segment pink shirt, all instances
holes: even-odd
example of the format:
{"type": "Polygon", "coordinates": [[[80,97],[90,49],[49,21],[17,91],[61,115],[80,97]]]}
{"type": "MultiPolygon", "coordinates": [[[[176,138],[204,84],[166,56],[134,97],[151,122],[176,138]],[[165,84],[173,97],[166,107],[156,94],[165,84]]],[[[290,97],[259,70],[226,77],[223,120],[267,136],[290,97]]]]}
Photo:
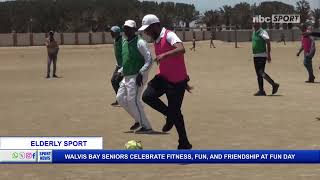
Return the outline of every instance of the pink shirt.
{"type": "Polygon", "coordinates": [[[312,45],[312,38],[311,40],[310,36],[302,36],[301,40],[303,49],[304,49],[304,53],[306,54],[310,52],[312,45]]]}
{"type": "MultiPolygon", "coordinates": [[[[158,71],[158,75],[164,78],[168,81],[174,83],[180,82],[186,80],[188,77],[183,54],[179,54],[174,56],[168,57],[160,61],[160,63],[158,71]]],[[[155,48],[155,52],[157,56],[172,50],[176,48],[175,47],[168,43],[167,40],[167,36],[168,32],[171,32],[167,29],[163,38],[161,38],[160,42],[154,44],[155,48]]]]}

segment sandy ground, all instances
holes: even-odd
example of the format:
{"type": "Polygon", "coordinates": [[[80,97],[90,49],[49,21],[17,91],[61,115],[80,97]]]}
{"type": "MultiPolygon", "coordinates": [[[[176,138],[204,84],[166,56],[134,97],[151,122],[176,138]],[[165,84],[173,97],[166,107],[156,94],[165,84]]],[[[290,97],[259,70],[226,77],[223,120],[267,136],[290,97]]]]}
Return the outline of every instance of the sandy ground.
{"type": "MultiPolygon", "coordinates": [[[[320,121],[315,119],[320,116],[319,108],[320,104],[320,83],[306,84],[307,75],[302,63],[302,59],[295,56],[299,44],[289,42],[287,46],[273,42],[273,62],[267,65],[267,72],[281,85],[278,96],[254,97],[257,87],[249,43],[240,43],[238,49],[234,49],[234,44],[218,42],[216,50],[208,48],[209,42],[201,42],[196,52],[187,51],[186,58],[192,86],[196,86],[193,94],[186,94],[183,110],[190,139],[195,149],[320,149],[320,135],[319,131],[320,121]]],[[[177,149],[177,133],[173,130],[169,135],[137,135],[125,133],[133,122],[129,115],[120,108],[114,108],[109,105],[115,98],[110,81],[115,62],[111,45],[103,46],[62,46],[58,64],[58,73],[62,78],[45,80],[46,62],[46,53],[44,47],[16,48],[0,48],[0,117],[1,121],[0,136],[103,136],[105,149],[123,149],[124,143],[131,139],[142,140],[145,149],[177,149]]],[[[51,179],[152,179],[175,179],[256,180],[320,180],[320,165],[315,165],[0,165],[0,179],[51,179]]],[[[155,130],[161,130],[165,118],[146,106],[147,114],[155,130]]],[[[319,65],[320,53],[314,58],[315,72],[318,82],[320,81],[319,65]]],[[[266,84],[266,90],[270,95],[271,87],[266,84]]],[[[149,78],[154,75],[155,64],[149,78]]],[[[184,45],[188,48],[192,45],[188,43],[184,45]]],[[[317,41],[318,50],[320,45],[317,41]]]]}

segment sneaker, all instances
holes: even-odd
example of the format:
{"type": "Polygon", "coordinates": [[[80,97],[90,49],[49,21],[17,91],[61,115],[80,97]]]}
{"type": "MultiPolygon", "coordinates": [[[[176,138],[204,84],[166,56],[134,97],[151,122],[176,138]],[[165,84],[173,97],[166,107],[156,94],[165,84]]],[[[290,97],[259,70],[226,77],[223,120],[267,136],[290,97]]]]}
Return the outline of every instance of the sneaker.
{"type": "Polygon", "coordinates": [[[118,102],[116,101],[112,103],[111,106],[117,107],[120,106],[118,102]]]}
{"type": "Polygon", "coordinates": [[[168,132],[173,128],[174,124],[174,122],[167,119],[166,120],[166,124],[163,126],[162,131],[163,132],[168,132]]]}
{"type": "Polygon", "coordinates": [[[272,93],[273,95],[277,93],[280,85],[276,83],[275,84],[273,87],[272,93]]]}
{"type": "Polygon", "coordinates": [[[140,124],[138,123],[136,123],[130,127],[130,131],[131,129],[132,131],[140,127],[140,124]]]}
{"type": "Polygon", "coordinates": [[[258,91],[258,92],[253,95],[255,96],[266,96],[266,95],[265,91],[258,91]]]}
{"type": "Polygon", "coordinates": [[[135,134],[149,134],[153,132],[153,130],[152,129],[148,129],[144,127],[139,128],[141,129],[135,131],[135,134]]]}
{"type": "Polygon", "coordinates": [[[187,150],[192,149],[192,145],[189,143],[185,143],[187,144],[179,144],[178,146],[178,150],[187,150]]]}

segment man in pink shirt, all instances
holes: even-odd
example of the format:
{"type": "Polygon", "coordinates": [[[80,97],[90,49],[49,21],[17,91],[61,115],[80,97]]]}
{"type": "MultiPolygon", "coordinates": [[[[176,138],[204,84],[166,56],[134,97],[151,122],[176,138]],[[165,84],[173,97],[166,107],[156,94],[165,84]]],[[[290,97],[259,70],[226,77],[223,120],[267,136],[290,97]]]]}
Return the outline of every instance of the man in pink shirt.
{"type": "Polygon", "coordinates": [[[157,74],[148,84],[148,86],[142,97],[143,101],[154,109],[166,116],[166,123],[161,131],[166,132],[171,130],[174,125],[176,127],[179,137],[179,141],[178,149],[193,149],[188,139],[184,122],[184,118],[181,112],[181,108],[184,97],[185,90],[189,91],[192,89],[188,84],[189,79],[186,68],[184,58],[185,49],[182,42],[177,35],[173,32],[161,27],[159,19],[154,15],[145,15],[142,21],[142,26],[138,31],[143,31],[154,40],[155,51],[157,56],[155,60],[159,66],[157,74]],[[168,105],[165,104],[158,98],[165,94],[168,100],[168,105]]]}
{"type": "MultiPolygon", "coordinates": [[[[312,58],[314,57],[315,53],[315,44],[314,40],[309,36],[311,35],[305,34],[307,35],[302,35],[301,40],[301,48],[300,48],[298,53],[297,54],[298,57],[303,50],[304,52],[304,65],[306,68],[308,72],[309,77],[306,83],[314,83],[315,77],[313,73],[312,58]]],[[[306,25],[302,25],[301,29],[302,33],[304,33],[308,31],[308,27],[306,25]]]]}

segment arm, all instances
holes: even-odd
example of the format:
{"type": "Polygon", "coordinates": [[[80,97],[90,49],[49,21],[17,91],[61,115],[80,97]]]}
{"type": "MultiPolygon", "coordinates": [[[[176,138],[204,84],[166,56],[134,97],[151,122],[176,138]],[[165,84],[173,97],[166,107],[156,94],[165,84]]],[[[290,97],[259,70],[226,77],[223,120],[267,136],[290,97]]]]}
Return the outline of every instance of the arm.
{"type": "Polygon", "coordinates": [[[301,46],[298,52],[297,51],[297,56],[300,56],[300,54],[303,50],[303,46],[301,44],[301,46]]]}
{"type": "Polygon", "coordinates": [[[310,51],[307,55],[308,57],[313,58],[313,57],[315,53],[316,49],[314,40],[312,39],[311,47],[310,51]]]}
{"type": "Polygon", "coordinates": [[[320,37],[320,32],[311,32],[311,36],[318,37],[320,37]]]}
{"type": "Polygon", "coordinates": [[[162,54],[157,57],[156,58],[155,60],[158,64],[162,59],[173,56],[180,54],[184,54],[185,53],[185,49],[182,42],[178,36],[173,32],[169,32],[167,35],[167,42],[172,46],[176,48],[172,50],[162,54]]]}
{"type": "Polygon", "coordinates": [[[162,54],[157,57],[156,57],[155,61],[158,63],[165,58],[177,55],[178,54],[183,54],[185,53],[185,49],[183,45],[183,43],[175,43],[177,44],[172,45],[176,48],[172,50],[162,54]]]}
{"type": "Polygon", "coordinates": [[[271,45],[270,38],[267,32],[268,31],[262,30],[260,36],[265,40],[267,47],[267,60],[270,64],[271,60],[271,45]]]}
{"type": "Polygon", "coordinates": [[[267,51],[268,55],[267,59],[270,64],[271,60],[271,44],[269,39],[267,40],[266,41],[267,47],[267,51]]]}
{"type": "Polygon", "coordinates": [[[147,44],[146,41],[142,40],[139,40],[137,46],[140,53],[144,58],[145,62],[145,63],[141,69],[140,68],[139,73],[143,74],[149,70],[151,68],[152,64],[152,56],[147,44]]]}
{"type": "Polygon", "coordinates": [[[45,39],[45,43],[44,43],[47,48],[49,45],[49,40],[47,39],[45,39]]]}

